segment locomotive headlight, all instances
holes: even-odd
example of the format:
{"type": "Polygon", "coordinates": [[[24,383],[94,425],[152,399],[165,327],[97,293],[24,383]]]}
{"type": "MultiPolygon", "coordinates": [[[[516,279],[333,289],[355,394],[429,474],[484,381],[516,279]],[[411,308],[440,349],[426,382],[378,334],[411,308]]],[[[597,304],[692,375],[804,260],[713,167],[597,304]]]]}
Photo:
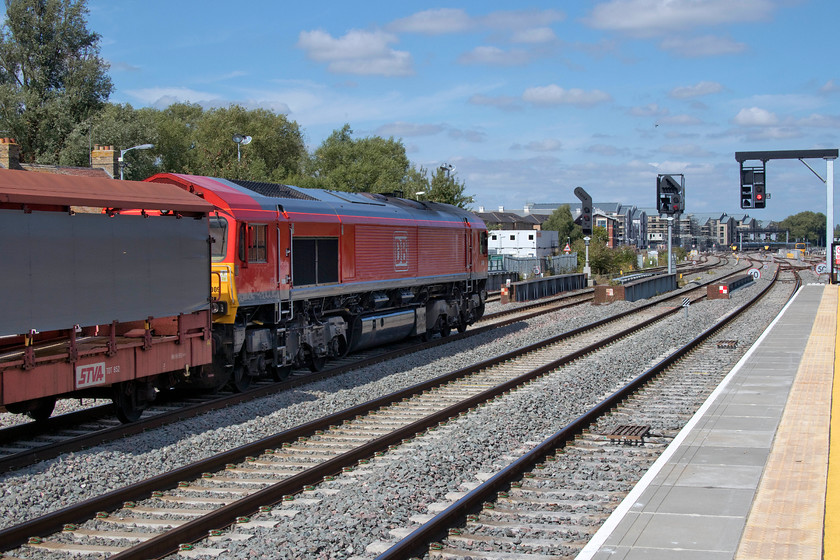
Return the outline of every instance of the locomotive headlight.
{"type": "Polygon", "coordinates": [[[211,303],[211,310],[212,314],[227,314],[227,302],[223,301],[215,301],[211,303]]]}
{"type": "Polygon", "coordinates": [[[229,274],[227,270],[224,270],[219,272],[220,280],[222,282],[227,282],[229,279],[229,274]]]}

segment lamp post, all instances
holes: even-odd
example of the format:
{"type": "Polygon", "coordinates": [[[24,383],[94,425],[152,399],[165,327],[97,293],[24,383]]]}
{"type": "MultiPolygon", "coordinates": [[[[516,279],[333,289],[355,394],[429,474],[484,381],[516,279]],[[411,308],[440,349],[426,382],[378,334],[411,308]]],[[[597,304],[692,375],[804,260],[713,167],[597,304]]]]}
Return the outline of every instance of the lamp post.
{"type": "Polygon", "coordinates": [[[667,217],[668,225],[668,241],[667,245],[668,255],[668,274],[674,274],[672,251],[672,237],[673,223],[674,219],[672,215],[667,217]]]}
{"type": "Polygon", "coordinates": [[[120,180],[124,180],[124,169],[125,165],[124,156],[129,151],[137,149],[149,149],[154,148],[154,144],[142,144],[125,149],[120,151],[120,155],[118,159],[118,162],[120,170],[120,180]]]}
{"type": "Polygon", "coordinates": [[[237,145],[237,156],[238,162],[241,161],[241,157],[240,146],[249,144],[252,140],[251,136],[239,134],[234,134],[232,139],[237,145]]]}
{"type": "Polygon", "coordinates": [[[583,272],[587,277],[587,286],[591,281],[591,270],[589,262],[589,243],[591,238],[588,236],[584,236],[585,246],[585,264],[583,272]]]}
{"type": "Polygon", "coordinates": [[[441,170],[445,173],[447,180],[450,178],[450,173],[455,169],[454,165],[448,163],[444,163],[438,168],[441,170]]]}

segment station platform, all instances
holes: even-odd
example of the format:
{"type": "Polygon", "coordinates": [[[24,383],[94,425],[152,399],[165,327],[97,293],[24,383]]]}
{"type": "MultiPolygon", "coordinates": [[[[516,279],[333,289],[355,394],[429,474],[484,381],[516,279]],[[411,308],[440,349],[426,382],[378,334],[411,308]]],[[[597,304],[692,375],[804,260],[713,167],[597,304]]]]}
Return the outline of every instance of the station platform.
{"type": "Polygon", "coordinates": [[[835,350],[838,345],[838,286],[805,285],[799,291],[734,368],[576,558],[580,560],[684,560],[831,559],[840,558],[840,375],[835,350]]]}

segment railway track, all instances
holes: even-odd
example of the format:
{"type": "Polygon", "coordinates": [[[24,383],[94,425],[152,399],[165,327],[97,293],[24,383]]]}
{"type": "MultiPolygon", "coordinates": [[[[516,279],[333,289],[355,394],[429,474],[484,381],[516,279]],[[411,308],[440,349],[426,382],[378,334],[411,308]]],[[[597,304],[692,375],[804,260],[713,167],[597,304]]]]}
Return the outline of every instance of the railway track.
{"type": "MultiPolygon", "coordinates": [[[[547,313],[590,302],[593,298],[593,290],[589,288],[576,292],[555,296],[486,315],[465,333],[426,342],[408,341],[385,348],[376,348],[331,362],[329,368],[314,374],[306,370],[295,370],[291,379],[279,383],[261,382],[241,393],[222,392],[215,394],[183,394],[175,392],[164,400],[149,407],[139,421],[125,426],[114,419],[112,406],[101,405],[60,415],[41,422],[29,422],[4,428],[0,432],[0,473],[65,454],[116,440],[209,412],[286,390],[404,355],[483,333],[490,329],[503,327],[547,313]]],[[[691,271],[706,270],[708,265],[691,271]]],[[[720,265],[720,261],[709,266],[720,265]]]]}
{"type": "MultiPolygon", "coordinates": [[[[147,558],[174,550],[172,546],[204,536],[207,532],[228,525],[268,504],[289,502],[294,494],[343,470],[357,468],[359,460],[366,461],[442,421],[464,413],[471,408],[598,348],[604,342],[590,343],[581,335],[575,343],[576,349],[565,348],[561,359],[552,351],[529,348],[517,353],[529,352],[526,360],[529,365],[536,360],[536,352],[548,352],[541,367],[522,373],[509,363],[485,375],[484,385],[478,383],[476,371],[488,368],[489,363],[411,388],[403,394],[392,395],[180,469],[84,503],[0,532],[0,542],[18,542],[68,523],[74,524],[100,510],[119,508],[121,503],[151,497],[149,504],[129,504],[115,514],[101,515],[80,527],[72,524],[65,533],[44,541],[39,536],[30,541],[29,550],[45,551],[72,548],[117,554],[113,558],[147,558]],[[173,525],[172,531],[149,538],[149,531],[151,526],[173,525]],[[443,397],[443,385],[448,383],[459,396],[443,397]],[[125,533],[124,524],[139,527],[139,532],[125,533]],[[123,541],[141,541],[136,547],[126,549],[123,541]],[[471,381],[463,385],[453,381],[471,375],[471,381]],[[350,432],[357,422],[364,433],[350,432]],[[104,541],[121,543],[115,549],[113,544],[95,544],[104,541]],[[432,399],[423,391],[436,391],[432,399]],[[438,404],[430,415],[431,401],[438,404]],[[505,375],[505,381],[499,383],[498,375],[505,375]],[[175,520],[176,514],[188,517],[175,520]]],[[[639,321],[628,313],[613,321],[603,321],[601,326],[611,324],[613,341],[640,328],[639,321]]],[[[680,309],[649,305],[640,310],[653,322],[680,309]]],[[[568,345],[568,334],[551,341],[553,345],[568,345]]],[[[248,530],[250,521],[240,520],[241,529],[248,530]]]]}
{"type": "MultiPolygon", "coordinates": [[[[381,560],[427,555],[430,560],[465,558],[528,558],[537,560],[575,558],[592,536],[722,380],[729,368],[719,368],[723,356],[736,350],[737,340],[729,339],[733,334],[742,315],[771,289],[784,290],[792,296],[801,284],[796,278],[785,278],[786,282],[775,282],[731,315],[629,382],[573,422],[520,457],[509,466],[469,492],[377,557],[381,560]]],[[[779,273],[793,277],[796,271],[786,270],[779,273]]]]}
{"type": "Polygon", "coordinates": [[[139,421],[129,424],[122,424],[115,418],[111,404],[97,406],[57,416],[41,422],[27,422],[0,429],[0,473],[64,454],[126,437],[188,418],[286,390],[380,362],[484,333],[492,329],[507,326],[539,315],[590,302],[593,297],[591,288],[577,292],[558,296],[488,315],[465,332],[424,342],[408,341],[383,348],[375,348],[330,362],[330,367],[321,372],[313,373],[306,370],[295,370],[291,378],[277,383],[262,381],[242,393],[223,392],[212,394],[176,393],[149,407],[139,421]]]}

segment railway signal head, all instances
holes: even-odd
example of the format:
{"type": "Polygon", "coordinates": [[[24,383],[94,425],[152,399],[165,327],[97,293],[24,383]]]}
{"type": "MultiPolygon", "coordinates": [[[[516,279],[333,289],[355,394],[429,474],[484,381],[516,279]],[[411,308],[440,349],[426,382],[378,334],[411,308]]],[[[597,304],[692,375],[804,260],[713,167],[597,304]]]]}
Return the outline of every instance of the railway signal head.
{"type": "Polygon", "coordinates": [[[741,208],[747,209],[754,208],[761,209],[766,207],[765,172],[765,168],[763,163],[761,167],[743,167],[743,163],[740,175],[741,182],[740,195],[741,208]]]}
{"type": "Polygon", "coordinates": [[[592,235],[592,230],[593,218],[592,214],[593,208],[592,198],[585,190],[580,187],[576,187],[574,193],[581,202],[581,208],[580,223],[584,235],[592,235]]]}
{"type": "Polygon", "coordinates": [[[658,175],[657,180],[657,209],[660,214],[673,215],[681,214],[685,208],[684,182],[682,176],[668,175],[658,175]]]}

